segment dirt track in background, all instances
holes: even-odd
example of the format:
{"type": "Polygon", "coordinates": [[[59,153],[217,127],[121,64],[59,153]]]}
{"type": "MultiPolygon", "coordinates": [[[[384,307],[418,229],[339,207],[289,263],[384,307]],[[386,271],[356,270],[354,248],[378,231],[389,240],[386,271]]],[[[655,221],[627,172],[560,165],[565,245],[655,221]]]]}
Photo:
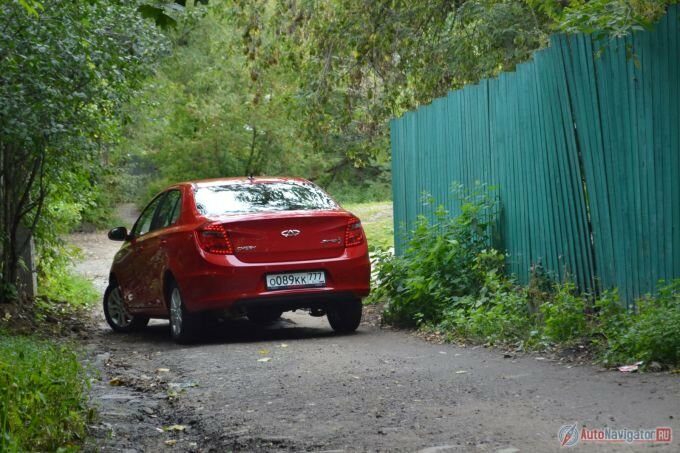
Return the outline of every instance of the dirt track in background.
{"type": "MultiPolygon", "coordinates": [[[[428,451],[530,452],[559,451],[557,433],[561,425],[577,422],[588,427],[637,428],[672,427],[676,438],[680,437],[680,376],[668,373],[628,375],[587,366],[573,366],[530,355],[506,358],[500,351],[425,343],[411,334],[364,325],[354,335],[335,335],[324,319],[288,312],[278,324],[268,328],[254,328],[245,320],[211,325],[196,346],[177,346],[170,340],[167,322],[157,321],[140,333],[125,335],[111,333],[99,315],[94,335],[85,346],[102,377],[93,384],[92,399],[100,411],[100,421],[92,429],[94,437],[89,449],[103,451],[428,451]]],[[[83,250],[85,259],[77,268],[103,291],[110,263],[119,243],[107,241],[105,233],[72,235],[71,240],[83,250]]],[[[581,445],[581,451],[640,451],[651,447],[639,445],[588,445],[581,445]]],[[[680,445],[676,439],[671,445],[657,446],[653,451],[679,451],[680,445]]]]}

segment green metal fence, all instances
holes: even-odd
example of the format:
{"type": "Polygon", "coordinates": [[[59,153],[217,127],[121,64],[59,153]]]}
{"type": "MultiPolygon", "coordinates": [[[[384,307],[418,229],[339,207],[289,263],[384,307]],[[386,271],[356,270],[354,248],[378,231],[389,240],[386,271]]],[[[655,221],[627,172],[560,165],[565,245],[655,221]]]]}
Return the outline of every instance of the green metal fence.
{"type": "MultiPolygon", "coordinates": [[[[509,252],[509,268],[523,283],[528,280],[530,267],[537,262],[563,280],[567,275],[584,289],[617,287],[627,300],[653,290],[657,280],[680,277],[680,30],[677,6],[672,8],[654,30],[619,39],[599,41],[584,35],[552,37],[550,47],[537,52],[531,61],[518,66],[515,71],[454,92],[391,122],[395,232],[412,227],[418,215],[432,212],[421,202],[421,194],[428,193],[455,213],[457,208],[449,190],[453,181],[469,186],[479,181],[497,186],[502,211],[499,222],[500,246],[509,252]]],[[[403,250],[405,237],[396,234],[397,254],[403,250]]]]}

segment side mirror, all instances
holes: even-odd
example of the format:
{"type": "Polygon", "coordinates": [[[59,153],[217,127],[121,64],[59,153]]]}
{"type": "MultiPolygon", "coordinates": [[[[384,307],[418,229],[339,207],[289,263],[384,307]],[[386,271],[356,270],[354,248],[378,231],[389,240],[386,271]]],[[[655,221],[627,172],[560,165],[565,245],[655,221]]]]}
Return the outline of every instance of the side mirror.
{"type": "Polygon", "coordinates": [[[117,241],[125,241],[128,237],[128,232],[126,228],[121,226],[122,227],[118,227],[111,229],[108,233],[108,237],[110,240],[117,241]]]}

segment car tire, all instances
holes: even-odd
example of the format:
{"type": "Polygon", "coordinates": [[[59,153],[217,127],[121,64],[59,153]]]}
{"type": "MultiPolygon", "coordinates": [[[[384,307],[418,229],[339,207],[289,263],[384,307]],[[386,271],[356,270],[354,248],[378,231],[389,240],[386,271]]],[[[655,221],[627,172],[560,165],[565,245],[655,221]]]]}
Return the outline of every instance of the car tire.
{"type": "Polygon", "coordinates": [[[363,304],[360,299],[351,299],[353,300],[338,302],[328,307],[327,312],[327,317],[330,325],[335,332],[342,333],[349,333],[355,331],[359,326],[361,321],[363,304]]]}
{"type": "Polygon", "coordinates": [[[274,323],[279,320],[282,314],[282,311],[273,309],[255,309],[247,312],[247,316],[250,321],[255,324],[260,325],[269,325],[274,323]]]}
{"type": "Polygon", "coordinates": [[[104,296],[103,303],[103,307],[105,318],[110,327],[116,332],[126,333],[140,330],[146,326],[149,321],[149,317],[129,314],[125,306],[122,291],[117,283],[113,282],[107,287],[104,296]]]}
{"type": "Polygon", "coordinates": [[[198,332],[201,327],[201,315],[196,313],[191,313],[187,311],[179,287],[175,282],[171,282],[168,289],[168,302],[170,326],[171,335],[174,341],[180,344],[188,344],[194,341],[198,332]]]}

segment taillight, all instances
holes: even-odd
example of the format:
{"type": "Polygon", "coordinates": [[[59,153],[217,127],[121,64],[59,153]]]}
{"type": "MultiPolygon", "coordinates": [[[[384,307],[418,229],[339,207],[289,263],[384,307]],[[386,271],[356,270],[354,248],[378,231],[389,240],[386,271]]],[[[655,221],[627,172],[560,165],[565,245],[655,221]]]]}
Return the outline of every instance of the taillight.
{"type": "Polygon", "coordinates": [[[221,224],[210,224],[199,228],[196,232],[196,236],[199,245],[204,252],[220,255],[224,255],[233,254],[233,249],[226,230],[221,224]]]}
{"type": "Polygon", "coordinates": [[[345,239],[345,246],[348,247],[360,245],[364,242],[364,233],[362,228],[361,223],[358,219],[352,218],[348,223],[346,230],[345,239]]]}

